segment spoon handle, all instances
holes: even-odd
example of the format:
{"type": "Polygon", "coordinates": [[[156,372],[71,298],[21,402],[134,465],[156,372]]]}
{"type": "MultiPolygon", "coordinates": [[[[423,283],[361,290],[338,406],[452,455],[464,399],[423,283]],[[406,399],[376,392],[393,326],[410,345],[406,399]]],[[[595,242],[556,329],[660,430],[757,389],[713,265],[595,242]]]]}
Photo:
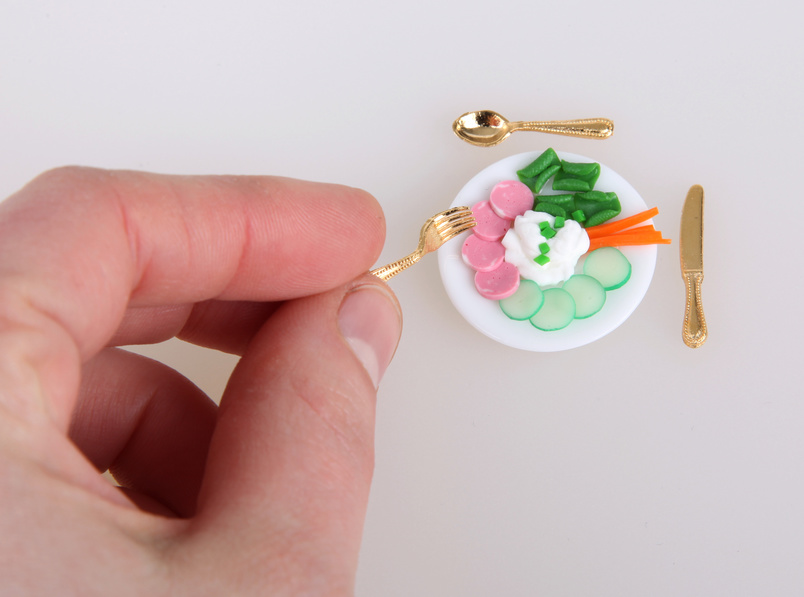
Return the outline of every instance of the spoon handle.
{"type": "Polygon", "coordinates": [[[511,130],[522,130],[535,131],[577,137],[603,139],[609,137],[613,132],[614,125],[611,120],[604,118],[594,118],[590,119],[583,119],[559,121],[546,121],[514,122],[510,123],[511,130]]]}

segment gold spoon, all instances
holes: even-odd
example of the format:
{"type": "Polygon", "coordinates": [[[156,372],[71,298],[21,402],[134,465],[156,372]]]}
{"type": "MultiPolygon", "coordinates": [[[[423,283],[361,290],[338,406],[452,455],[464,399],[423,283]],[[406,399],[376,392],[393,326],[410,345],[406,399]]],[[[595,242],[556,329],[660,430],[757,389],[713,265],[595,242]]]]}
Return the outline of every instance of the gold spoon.
{"type": "Polygon", "coordinates": [[[543,132],[578,137],[603,139],[609,137],[613,132],[613,123],[610,119],[600,118],[558,121],[509,122],[501,115],[491,110],[481,110],[464,114],[453,123],[453,130],[458,137],[474,145],[489,147],[498,144],[508,137],[513,131],[524,130],[543,132]]]}

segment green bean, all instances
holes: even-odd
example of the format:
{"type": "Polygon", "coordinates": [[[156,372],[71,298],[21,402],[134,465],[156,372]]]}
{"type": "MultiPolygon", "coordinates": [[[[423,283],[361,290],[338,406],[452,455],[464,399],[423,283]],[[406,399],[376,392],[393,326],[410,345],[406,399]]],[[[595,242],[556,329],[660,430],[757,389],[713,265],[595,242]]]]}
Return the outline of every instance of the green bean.
{"type": "Polygon", "coordinates": [[[598,225],[603,223],[613,218],[619,214],[621,210],[610,209],[606,209],[589,216],[585,223],[585,227],[590,227],[598,225]]]}
{"type": "Polygon", "coordinates": [[[596,165],[600,166],[594,162],[590,163],[575,163],[561,160],[562,171],[572,176],[583,178],[588,176],[592,176],[596,165]]]}
{"type": "MultiPolygon", "coordinates": [[[[582,180],[588,184],[588,188],[582,190],[587,191],[593,189],[600,175],[600,165],[597,163],[590,164],[572,164],[569,169],[578,172],[584,171],[582,175],[576,174],[574,172],[565,170],[562,163],[562,170],[554,176],[556,182],[560,181],[577,179],[582,180]]],[[[576,190],[574,189],[561,189],[564,190],[576,190]]]]}
{"type": "Polygon", "coordinates": [[[536,177],[534,184],[533,190],[535,193],[539,193],[549,179],[553,176],[560,170],[560,164],[556,164],[548,167],[536,177]]]}
{"type": "Polygon", "coordinates": [[[547,168],[557,164],[560,166],[560,162],[561,162],[556,153],[552,148],[548,148],[527,166],[516,172],[521,178],[535,178],[547,168]]]}
{"type": "Polygon", "coordinates": [[[567,211],[562,207],[558,205],[552,203],[544,202],[539,202],[534,206],[533,211],[546,213],[554,216],[555,217],[560,217],[567,218],[567,211]]]}
{"type": "Polygon", "coordinates": [[[550,203],[560,206],[569,211],[575,210],[574,203],[575,194],[558,194],[556,195],[540,195],[536,196],[536,204],[541,202],[550,203]]]}
{"type": "Polygon", "coordinates": [[[557,176],[552,185],[553,190],[580,192],[585,192],[590,190],[590,186],[589,183],[579,178],[565,178],[559,179],[557,176]]]}
{"type": "Polygon", "coordinates": [[[588,193],[578,193],[575,198],[577,207],[584,212],[586,219],[584,225],[588,227],[599,224],[617,215],[621,212],[621,206],[616,193],[586,192],[588,193]],[[609,212],[604,216],[597,216],[605,212],[609,212]]]}
{"type": "Polygon", "coordinates": [[[608,201],[610,198],[607,193],[602,191],[591,190],[589,191],[576,194],[577,199],[598,202],[604,201],[608,201]]]}

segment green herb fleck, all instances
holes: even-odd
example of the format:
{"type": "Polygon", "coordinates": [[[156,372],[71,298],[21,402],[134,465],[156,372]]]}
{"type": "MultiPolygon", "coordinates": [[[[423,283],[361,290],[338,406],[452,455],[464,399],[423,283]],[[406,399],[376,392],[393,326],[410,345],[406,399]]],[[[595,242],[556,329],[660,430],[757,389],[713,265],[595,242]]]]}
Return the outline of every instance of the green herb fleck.
{"type": "Polygon", "coordinates": [[[542,254],[534,258],[534,263],[535,261],[538,265],[545,266],[548,262],[549,264],[550,259],[547,255],[543,254],[542,254]]]}

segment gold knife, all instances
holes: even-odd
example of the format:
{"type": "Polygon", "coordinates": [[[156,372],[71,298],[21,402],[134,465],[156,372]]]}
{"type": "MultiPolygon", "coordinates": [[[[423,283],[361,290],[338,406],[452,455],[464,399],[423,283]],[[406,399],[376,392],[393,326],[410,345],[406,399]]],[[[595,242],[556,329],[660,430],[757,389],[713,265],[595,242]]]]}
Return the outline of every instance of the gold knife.
{"type": "Polygon", "coordinates": [[[686,288],[686,302],[682,336],[686,345],[692,348],[700,347],[707,340],[707,329],[701,299],[701,284],[703,280],[703,224],[704,190],[700,185],[695,185],[690,188],[682,210],[680,242],[680,255],[682,275],[684,279],[686,288]]]}

